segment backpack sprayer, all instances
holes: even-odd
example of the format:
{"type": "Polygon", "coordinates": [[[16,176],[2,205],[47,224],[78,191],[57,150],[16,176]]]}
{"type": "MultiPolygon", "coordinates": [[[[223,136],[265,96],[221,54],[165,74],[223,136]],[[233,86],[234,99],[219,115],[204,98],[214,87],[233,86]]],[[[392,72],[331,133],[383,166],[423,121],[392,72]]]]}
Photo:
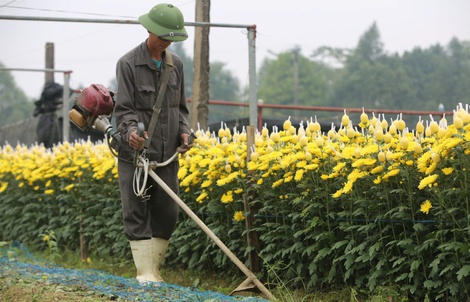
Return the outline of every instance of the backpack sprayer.
{"type": "MultiPolygon", "coordinates": [[[[76,99],[75,104],[69,112],[70,119],[77,127],[83,131],[94,129],[103,132],[107,138],[107,142],[114,155],[117,156],[114,150],[121,144],[122,140],[119,132],[116,132],[113,128],[110,121],[115,103],[114,98],[114,94],[101,84],[94,84],[84,89],[76,99]]],[[[249,289],[256,287],[271,300],[277,300],[260,281],[228,248],[179,197],[152,169],[164,166],[176,159],[179,153],[187,147],[183,145],[177,149],[174,155],[166,161],[161,163],[153,162],[149,162],[145,155],[145,147],[142,152],[136,151],[134,159],[134,163],[136,170],[144,173],[145,180],[149,174],[157,183],[190,217],[213,241],[232,261],[247,277],[233,292],[249,289]]],[[[144,131],[144,124],[138,123],[137,130],[139,135],[143,137],[144,131]]],[[[137,184],[137,188],[133,188],[135,193],[144,195],[146,191],[137,184]]],[[[193,140],[196,138],[192,132],[187,145],[191,145],[193,140]]],[[[145,186],[146,181],[142,184],[145,186]]]]}

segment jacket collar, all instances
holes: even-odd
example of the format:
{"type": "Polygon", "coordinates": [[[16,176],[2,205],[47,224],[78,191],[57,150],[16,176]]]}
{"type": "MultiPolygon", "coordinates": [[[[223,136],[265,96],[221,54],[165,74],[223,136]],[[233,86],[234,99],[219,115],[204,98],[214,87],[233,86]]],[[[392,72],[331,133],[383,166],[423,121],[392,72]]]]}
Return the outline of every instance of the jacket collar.
{"type": "MultiPolygon", "coordinates": [[[[158,70],[148,50],[147,45],[147,40],[149,39],[147,39],[138,46],[139,50],[136,57],[135,64],[138,65],[148,65],[148,67],[154,70],[158,70]]],[[[165,64],[165,57],[166,53],[165,51],[162,55],[162,64],[165,64]]]]}

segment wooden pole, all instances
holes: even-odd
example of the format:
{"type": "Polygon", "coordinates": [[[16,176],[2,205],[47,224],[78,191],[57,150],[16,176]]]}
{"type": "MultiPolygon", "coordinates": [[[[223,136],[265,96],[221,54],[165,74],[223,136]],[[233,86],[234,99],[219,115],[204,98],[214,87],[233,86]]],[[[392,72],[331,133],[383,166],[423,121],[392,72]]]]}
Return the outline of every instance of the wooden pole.
{"type": "MultiPolygon", "coordinates": [[[[45,69],[49,69],[53,70],[54,68],[54,43],[48,42],[47,41],[45,48],[45,69]]],[[[54,81],[54,72],[52,71],[46,71],[45,74],[45,83],[49,81],[54,81]]]]}
{"type": "MultiPolygon", "coordinates": [[[[83,208],[80,209],[79,228],[79,234],[80,250],[81,262],[86,262],[88,257],[88,253],[87,242],[84,232],[83,218],[84,216],[83,212],[83,208]]],[[[79,202],[81,205],[83,201],[81,196],[79,202]]]]}
{"type": "MultiPolygon", "coordinates": [[[[249,253],[250,267],[253,272],[256,273],[260,272],[260,263],[258,253],[259,249],[259,245],[257,233],[252,230],[254,222],[254,217],[257,213],[257,209],[250,204],[250,202],[254,197],[252,190],[249,189],[243,196],[244,206],[245,213],[249,213],[245,220],[247,231],[247,238],[248,246],[251,248],[249,253]]],[[[246,127],[247,133],[247,162],[251,160],[251,146],[254,146],[255,142],[255,126],[251,125],[246,127]]]]}
{"type": "MultiPolygon", "coordinates": [[[[193,129],[198,129],[198,124],[201,129],[207,129],[208,114],[209,112],[208,106],[210,95],[210,83],[209,78],[210,74],[209,51],[209,33],[210,27],[195,27],[194,50],[194,70],[192,90],[192,102],[190,116],[190,127],[193,129]]],[[[197,22],[210,22],[210,0],[196,0],[196,15],[195,17],[197,22]]]]}

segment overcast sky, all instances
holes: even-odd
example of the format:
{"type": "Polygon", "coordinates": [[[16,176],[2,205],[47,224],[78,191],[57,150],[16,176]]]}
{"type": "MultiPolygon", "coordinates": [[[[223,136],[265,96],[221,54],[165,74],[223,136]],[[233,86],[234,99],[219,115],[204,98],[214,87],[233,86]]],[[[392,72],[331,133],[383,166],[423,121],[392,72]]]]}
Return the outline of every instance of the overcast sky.
{"type": "MultiPolygon", "coordinates": [[[[286,52],[299,45],[303,55],[309,56],[313,50],[321,46],[344,48],[354,48],[362,34],[376,21],[385,50],[390,53],[409,51],[416,47],[427,48],[438,43],[445,47],[454,36],[460,40],[470,40],[470,0],[292,0],[288,1],[272,0],[211,0],[211,23],[224,24],[257,25],[256,48],[256,62],[258,67],[265,57],[275,58],[272,53],[286,52]]],[[[115,63],[122,55],[146,39],[147,31],[139,25],[71,23],[67,22],[17,21],[0,19],[0,62],[10,68],[29,68],[40,69],[45,67],[45,46],[48,41],[55,44],[55,68],[59,70],[72,70],[70,83],[72,88],[97,83],[107,86],[115,76],[115,63]]],[[[97,19],[136,19],[160,2],[145,0],[0,0],[0,15],[54,17],[97,19]]],[[[239,79],[242,86],[248,85],[248,40],[245,28],[210,28],[210,61],[222,61],[239,79]]],[[[12,74],[18,86],[32,99],[39,98],[44,82],[44,74],[37,72],[14,71],[12,74]]],[[[168,1],[181,9],[187,22],[195,22],[195,0],[168,1]]],[[[193,56],[194,28],[188,27],[189,39],[183,43],[188,55],[193,56]]],[[[55,77],[56,82],[63,84],[63,73],[57,73],[55,77]]]]}

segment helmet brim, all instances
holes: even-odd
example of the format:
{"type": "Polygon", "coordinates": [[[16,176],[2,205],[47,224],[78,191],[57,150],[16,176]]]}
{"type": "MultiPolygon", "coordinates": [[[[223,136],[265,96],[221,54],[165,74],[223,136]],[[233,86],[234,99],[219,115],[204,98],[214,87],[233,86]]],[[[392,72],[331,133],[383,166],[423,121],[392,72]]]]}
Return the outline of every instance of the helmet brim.
{"type": "Polygon", "coordinates": [[[141,25],[147,29],[151,33],[163,38],[163,39],[175,42],[187,40],[188,36],[187,32],[184,27],[181,29],[169,29],[159,25],[152,21],[148,15],[149,14],[145,14],[140,16],[138,20],[141,25]]]}

